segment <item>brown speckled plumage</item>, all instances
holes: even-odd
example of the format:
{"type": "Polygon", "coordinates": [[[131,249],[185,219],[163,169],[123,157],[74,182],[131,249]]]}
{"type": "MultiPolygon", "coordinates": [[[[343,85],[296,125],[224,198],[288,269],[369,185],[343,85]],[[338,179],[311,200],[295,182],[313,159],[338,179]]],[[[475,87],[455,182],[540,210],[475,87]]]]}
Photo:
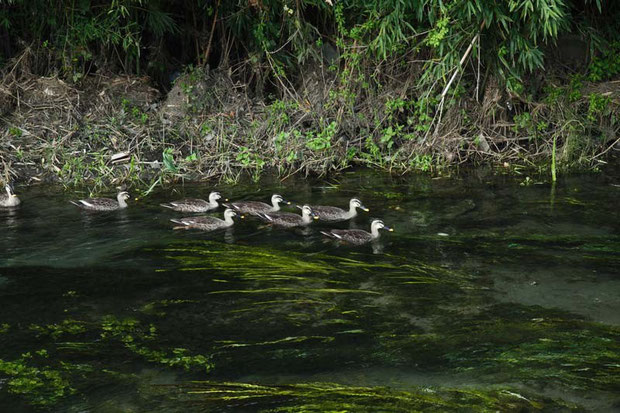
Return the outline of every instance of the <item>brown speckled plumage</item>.
{"type": "Polygon", "coordinates": [[[117,194],[117,201],[109,198],[89,198],[83,199],[76,201],[69,201],[73,204],[83,209],[91,211],[115,211],[113,210],[123,209],[127,207],[126,201],[130,196],[127,192],[123,191],[117,194]]]}

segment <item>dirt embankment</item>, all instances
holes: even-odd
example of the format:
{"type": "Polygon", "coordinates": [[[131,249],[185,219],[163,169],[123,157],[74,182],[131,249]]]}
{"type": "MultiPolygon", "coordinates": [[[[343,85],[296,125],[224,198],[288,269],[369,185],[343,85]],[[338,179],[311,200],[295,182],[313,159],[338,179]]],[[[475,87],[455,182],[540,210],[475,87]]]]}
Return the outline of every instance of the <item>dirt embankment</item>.
{"type": "Polygon", "coordinates": [[[98,74],[84,78],[77,84],[70,84],[56,76],[48,77],[37,76],[28,69],[30,56],[28,50],[6,70],[0,87],[0,180],[28,182],[55,181],[67,184],[93,183],[97,185],[139,184],[150,185],[160,179],[183,179],[236,178],[245,170],[256,176],[266,169],[275,169],[283,176],[293,173],[326,173],[358,163],[386,169],[436,171],[454,164],[485,162],[506,168],[538,165],[549,162],[554,145],[559,165],[593,165],[618,151],[620,80],[594,84],[583,82],[578,88],[560,85],[536,102],[514,96],[500,89],[493,78],[489,78],[474,97],[465,96],[430,116],[410,116],[416,109],[408,103],[407,79],[416,73],[410,72],[367,99],[347,105],[333,95],[343,91],[334,75],[311,68],[297,86],[285,86],[282,98],[252,96],[247,86],[233,80],[230,71],[225,69],[209,72],[194,70],[180,76],[168,93],[162,94],[148,78],[98,74]]]}

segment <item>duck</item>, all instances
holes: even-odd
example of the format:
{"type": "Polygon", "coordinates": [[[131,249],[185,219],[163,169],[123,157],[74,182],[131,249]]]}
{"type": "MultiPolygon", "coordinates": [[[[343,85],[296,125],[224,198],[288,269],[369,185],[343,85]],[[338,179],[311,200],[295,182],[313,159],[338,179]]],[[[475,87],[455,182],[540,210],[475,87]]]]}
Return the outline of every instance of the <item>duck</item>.
{"type": "Polygon", "coordinates": [[[289,205],[292,203],[290,201],[286,201],[281,195],[275,194],[271,198],[272,205],[263,202],[257,201],[239,201],[227,204],[224,205],[227,207],[233,209],[240,213],[252,215],[256,216],[260,214],[266,214],[280,211],[280,202],[289,205]]]}
{"type": "Polygon", "coordinates": [[[305,226],[311,223],[313,219],[318,219],[319,217],[312,209],[309,205],[298,206],[303,214],[299,215],[292,213],[283,212],[273,213],[259,213],[258,216],[268,222],[280,226],[290,228],[300,226],[305,226]]]}
{"type": "MultiPolygon", "coordinates": [[[[224,220],[210,216],[200,216],[188,217],[177,219],[171,219],[171,221],[182,226],[179,227],[175,227],[175,229],[197,229],[205,231],[212,231],[230,227],[234,224],[233,217],[238,216],[237,212],[229,208],[224,211],[224,220]]],[[[239,218],[245,218],[242,214],[239,218]]]]}
{"type": "Polygon", "coordinates": [[[208,197],[208,201],[201,199],[191,198],[187,198],[167,203],[160,204],[160,206],[180,212],[194,212],[198,213],[207,212],[207,211],[217,209],[219,206],[218,200],[222,198],[221,194],[218,192],[211,192],[208,197]]]}
{"type": "Polygon", "coordinates": [[[122,191],[117,194],[116,200],[108,198],[91,198],[83,199],[76,201],[69,201],[73,204],[83,209],[91,211],[112,211],[127,208],[126,200],[130,198],[129,192],[122,191]]]}
{"type": "Polygon", "coordinates": [[[0,196],[0,207],[14,207],[18,206],[21,202],[17,195],[14,193],[12,188],[10,184],[6,184],[5,189],[7,193],[6,195],[2,194],[0,196]]]}
{"type": "Polygon", "coordinates": [[[329,222],[333,222],[347,220],[351,219],[357,215],[357,208],[359,208],[366,212],[369,212],[369,209],[364,206],[360,200],[356,198],[352,198],[349,203],[349,210],[347,211],[341,208],[330,206],[311,206],[313,211],[318,214],[320,220],[329,222]]]}
{"type": "Polygon", "coordinates": [[[387,227],[382,220],[376,219],[372,221],[370,226],[371,230],[370,232],[358,229],[351,229],[347,230],[339,229],[333,229],[328,232],[321,231],[322,234],[328,237],[336,240],[345,241],[354,244],[363,244],[380,238],[379,229],[383,229],[392,232],[394,228],[387,227]]]}

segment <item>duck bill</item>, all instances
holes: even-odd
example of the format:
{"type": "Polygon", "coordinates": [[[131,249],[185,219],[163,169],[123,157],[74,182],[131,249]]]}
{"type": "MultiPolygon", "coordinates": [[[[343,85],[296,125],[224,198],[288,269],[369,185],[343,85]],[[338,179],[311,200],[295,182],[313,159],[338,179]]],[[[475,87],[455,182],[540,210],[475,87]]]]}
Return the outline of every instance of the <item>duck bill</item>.
{"type": "Polygon", "coordinates": [[[318,220],[319,219],[319,215],[315,213],[312,214],[314,220],[318,220]]]}
{"type": "Polygon", "coordinates": [[[228,198],[223,198],[225,199],[222,201],[227,202],[230,200],[228,198]]]}
{"type": "Polygon", "coordinates": [[[283,200],[283,204],[284,203],[287,205],[291,205],[291,201],[285,200],[283,200]]]}
{"type": "Polygon", "coordinates": [[[385,227],[382,229],[388,230],[386,231],[393,232],[394,230],[394,229],[390,227],[385,227]]]}
{"type": "Polygon", "coordinates": [[[364,211],[367,212],[371,211],[370,210],[370,209],[364,206],[359,207],[364,211]]]}
{"type": "Polygon", "coordinates": [[[246,217],[244,215],[240,215],[239,217],[240,219],[244,219],[246,217]]]}

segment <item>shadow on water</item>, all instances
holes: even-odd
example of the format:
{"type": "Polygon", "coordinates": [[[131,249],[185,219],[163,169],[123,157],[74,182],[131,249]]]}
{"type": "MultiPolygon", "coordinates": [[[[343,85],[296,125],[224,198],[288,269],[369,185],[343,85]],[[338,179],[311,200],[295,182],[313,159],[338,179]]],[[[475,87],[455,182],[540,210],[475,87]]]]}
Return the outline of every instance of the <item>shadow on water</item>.
{"type": "Polygon", "coordinates": [[[180,215],[157,207],[159,202],[183,196],[206,196],[211,188],[193,185],[160,192],[119,213],[89,214],[68,205],[69,195],[56,188],[33,188],[22,194],[23,204],[19,210],[0,210],[0,347],[0,404],[16,412],[37,408],[58,411],[404,411],[612,411],[620,406],[620,277],[620,239],[616,188],[609,185],[605,175],[569,178],[557,186],[551,203],[547,185],[522,186],[507,178],[482,175],[449,180],[412,177],[401,179],[359,170],[328,182],[294,181],[282,184],[276,181],[216,188],[231,199],[268,199],[274,191],[296,202],[345,206],[353,195],[362,199],[372,212],[332,226],[315,223],[305,231],[273,228],[250,218],[220,232],[174,231],[169,219],[180,215]],[[318,230],[330,228],[365,228],[375,216],[397,229],[374,244],[354,247],[325,240],[318,230]]]}

